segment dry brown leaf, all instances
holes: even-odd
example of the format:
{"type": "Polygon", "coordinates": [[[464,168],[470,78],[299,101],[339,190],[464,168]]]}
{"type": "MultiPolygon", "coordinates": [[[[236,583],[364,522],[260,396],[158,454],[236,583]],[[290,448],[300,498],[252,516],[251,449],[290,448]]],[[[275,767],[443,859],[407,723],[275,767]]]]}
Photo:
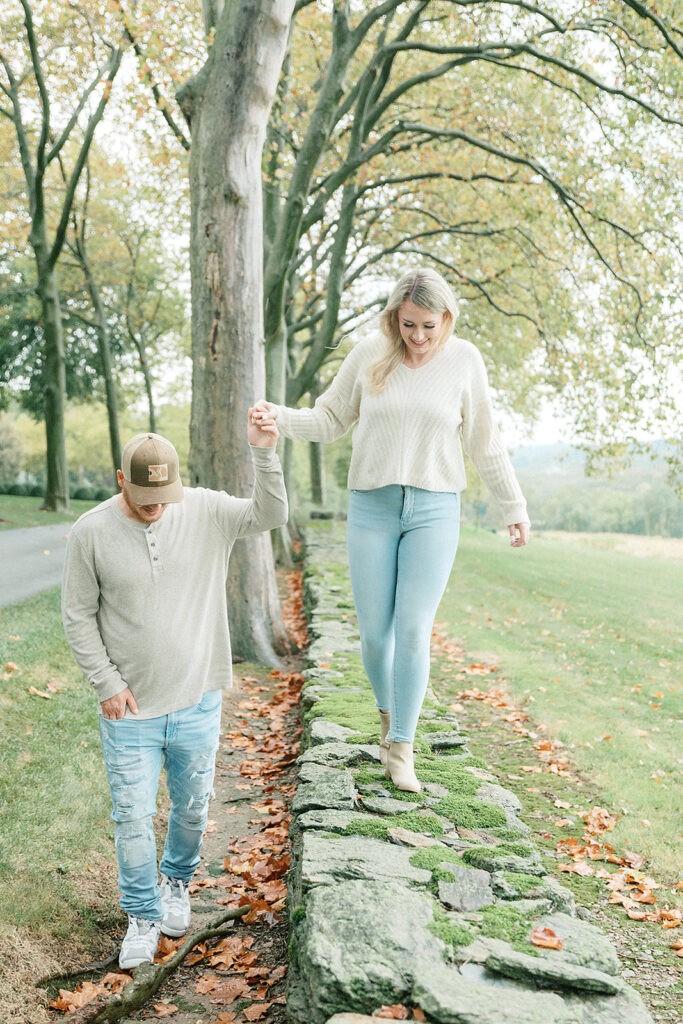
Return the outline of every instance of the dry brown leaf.
{"type": "Polygon", "coordinates": [[[260,1003],[254,1003],[242,1011],[243,1016],[248,1020],[251,1021],[260,1019],[268,1010],[272,1004],[269,1002],[264,1002],[260,1003]]]}
{"type": "Polygon", "coordinates": [[[563,946],[562,940],[553,930],[548,927],[538,926],[533,929],[528,938],[531,943],[538,947],[561,950],[563,946]]]}
{"type": "Polygon", "coordinates": [[[377,1010],[373,1011],[372,1016],[378,1018],[391,1019],[406,1020],[410,1015],[408,1008],[402,1004],[394,1004],[392,1005],[383,1005],[377,1010]]]}
{"type": "Polygon", "coordinates": [[[96,985],[90,981],[85,981],[78,986],[76,990],[72,991],[60,989],[58,998],[49,1003],[49,1007],[66,1012],[70,1012],[86,1005],[108,991],[101,985],[96,985]]]}
{"type": "Polygon", "coordinates": [[[153,1008],[155,1011],[157,1017],[164,1017],[172,1015],[178,1011],[178,1006],[174,1004],[157,1003],[159,1004],[153,1004],[153,1008]]]}
{"type": "Polygon", "coordinates": [[[51,694],[45,692],[38,689],[34,686],[30,686],[27,691],[30,695],[34,695],[49,700],[53,699],[52,698],[51,694]]]}
{"type": "Polygon", "coordinates": [[[212,990],[211,999],[212,1003],[221,1003],[229,1005],[237,999],[241,997],[247,997],[251,995],[251,988],[243,978],[230,978],[222,981],[212,990]]]}
{"type": "Polygon", "coordinates": [[[556,867],[558,871],[569,873],[575,873],[581,876],[589,876],[594,874],[594,869],[584,861],[579,860],[573,862],[560,864],[556,867]]]}

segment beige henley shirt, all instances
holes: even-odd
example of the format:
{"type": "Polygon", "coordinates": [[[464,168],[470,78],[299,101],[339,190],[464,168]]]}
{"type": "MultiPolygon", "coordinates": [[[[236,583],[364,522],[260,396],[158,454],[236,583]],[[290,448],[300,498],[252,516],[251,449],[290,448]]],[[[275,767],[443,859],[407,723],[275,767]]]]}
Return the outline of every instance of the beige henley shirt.
{"type": "Polygon", "coordinates": [[[229,556],[236,539],[280,526],[287,520],[287,500],[280,464],[274,448],[250,447],[255,471],[253,497],[246,499],[203,488],[186,488],[184,501],[168,505],[159,521],[147,526],[125,517],[115,496],[82,515],[71,530],[67,546],[62,593],[62,612],[65,631],[76,661],[102,701],[129,687],[139,707],[138,719],[160,716],[199,703],[203,692],[232,686],[231,650],[225,591],[229,556]]]}

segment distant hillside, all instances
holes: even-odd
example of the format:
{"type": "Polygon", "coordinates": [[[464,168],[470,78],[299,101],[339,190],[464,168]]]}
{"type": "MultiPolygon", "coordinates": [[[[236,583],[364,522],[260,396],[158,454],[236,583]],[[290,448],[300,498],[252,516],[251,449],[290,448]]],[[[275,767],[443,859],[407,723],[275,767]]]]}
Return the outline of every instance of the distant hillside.
{"type": "MultiPolygon", "coordinates": [[[[652,445],[653,459],[648,454],[635,456],[629,465],[611,475],[585,475],[586,454],[566,444],[532,445],[514,449],[512,460],[528,502],[532,523],[538,528],[578,531],[632,533],[673,537],[683,536],[683,502],[667,483],[666,442],[657,442],[652,445]]],[[[470,486],[463,496],[463,511],[466,519],[492,529],[499,524],[498,511],[474,473],[470,471],[470,486]]]]}

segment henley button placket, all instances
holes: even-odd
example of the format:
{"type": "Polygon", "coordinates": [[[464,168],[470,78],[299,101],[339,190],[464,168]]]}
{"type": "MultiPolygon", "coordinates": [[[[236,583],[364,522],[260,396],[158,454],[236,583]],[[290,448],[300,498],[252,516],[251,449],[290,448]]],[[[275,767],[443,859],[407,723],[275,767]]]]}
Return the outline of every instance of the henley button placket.
{"type": "Polygon", "coordinates": [[[160,564],[160,560],[156,552],[156,542],[155,535],[149,527],[146,532],[148,547],[153,570],[157,570],[161,568],[160,564]]]}

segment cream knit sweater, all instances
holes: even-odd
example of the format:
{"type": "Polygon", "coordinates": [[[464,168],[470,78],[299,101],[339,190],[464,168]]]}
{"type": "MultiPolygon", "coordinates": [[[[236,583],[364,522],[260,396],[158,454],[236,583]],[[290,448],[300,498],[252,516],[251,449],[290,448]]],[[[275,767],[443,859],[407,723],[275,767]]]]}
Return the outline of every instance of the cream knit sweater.
{"type": "Polygon", "coordinates": [[[389,377],[382,393],[370,393],[368,370],[386,350],[386,340],[381,336],[360,341],[346,358],[330,386],[311,409],[293,409],[278,405],[277,426],[285,437],[326,443],[338,439],[355,424],[348,484],[350,489],[369,490],[394,483],[428,490],[459,492],[467,486],[461,442],[491,494],[500,503],[505,525],[529,521],[525,501],[493,417],[486,370],[477,347],[452,335],[429,361],[417,369],[402,364],[389,377]]]}

